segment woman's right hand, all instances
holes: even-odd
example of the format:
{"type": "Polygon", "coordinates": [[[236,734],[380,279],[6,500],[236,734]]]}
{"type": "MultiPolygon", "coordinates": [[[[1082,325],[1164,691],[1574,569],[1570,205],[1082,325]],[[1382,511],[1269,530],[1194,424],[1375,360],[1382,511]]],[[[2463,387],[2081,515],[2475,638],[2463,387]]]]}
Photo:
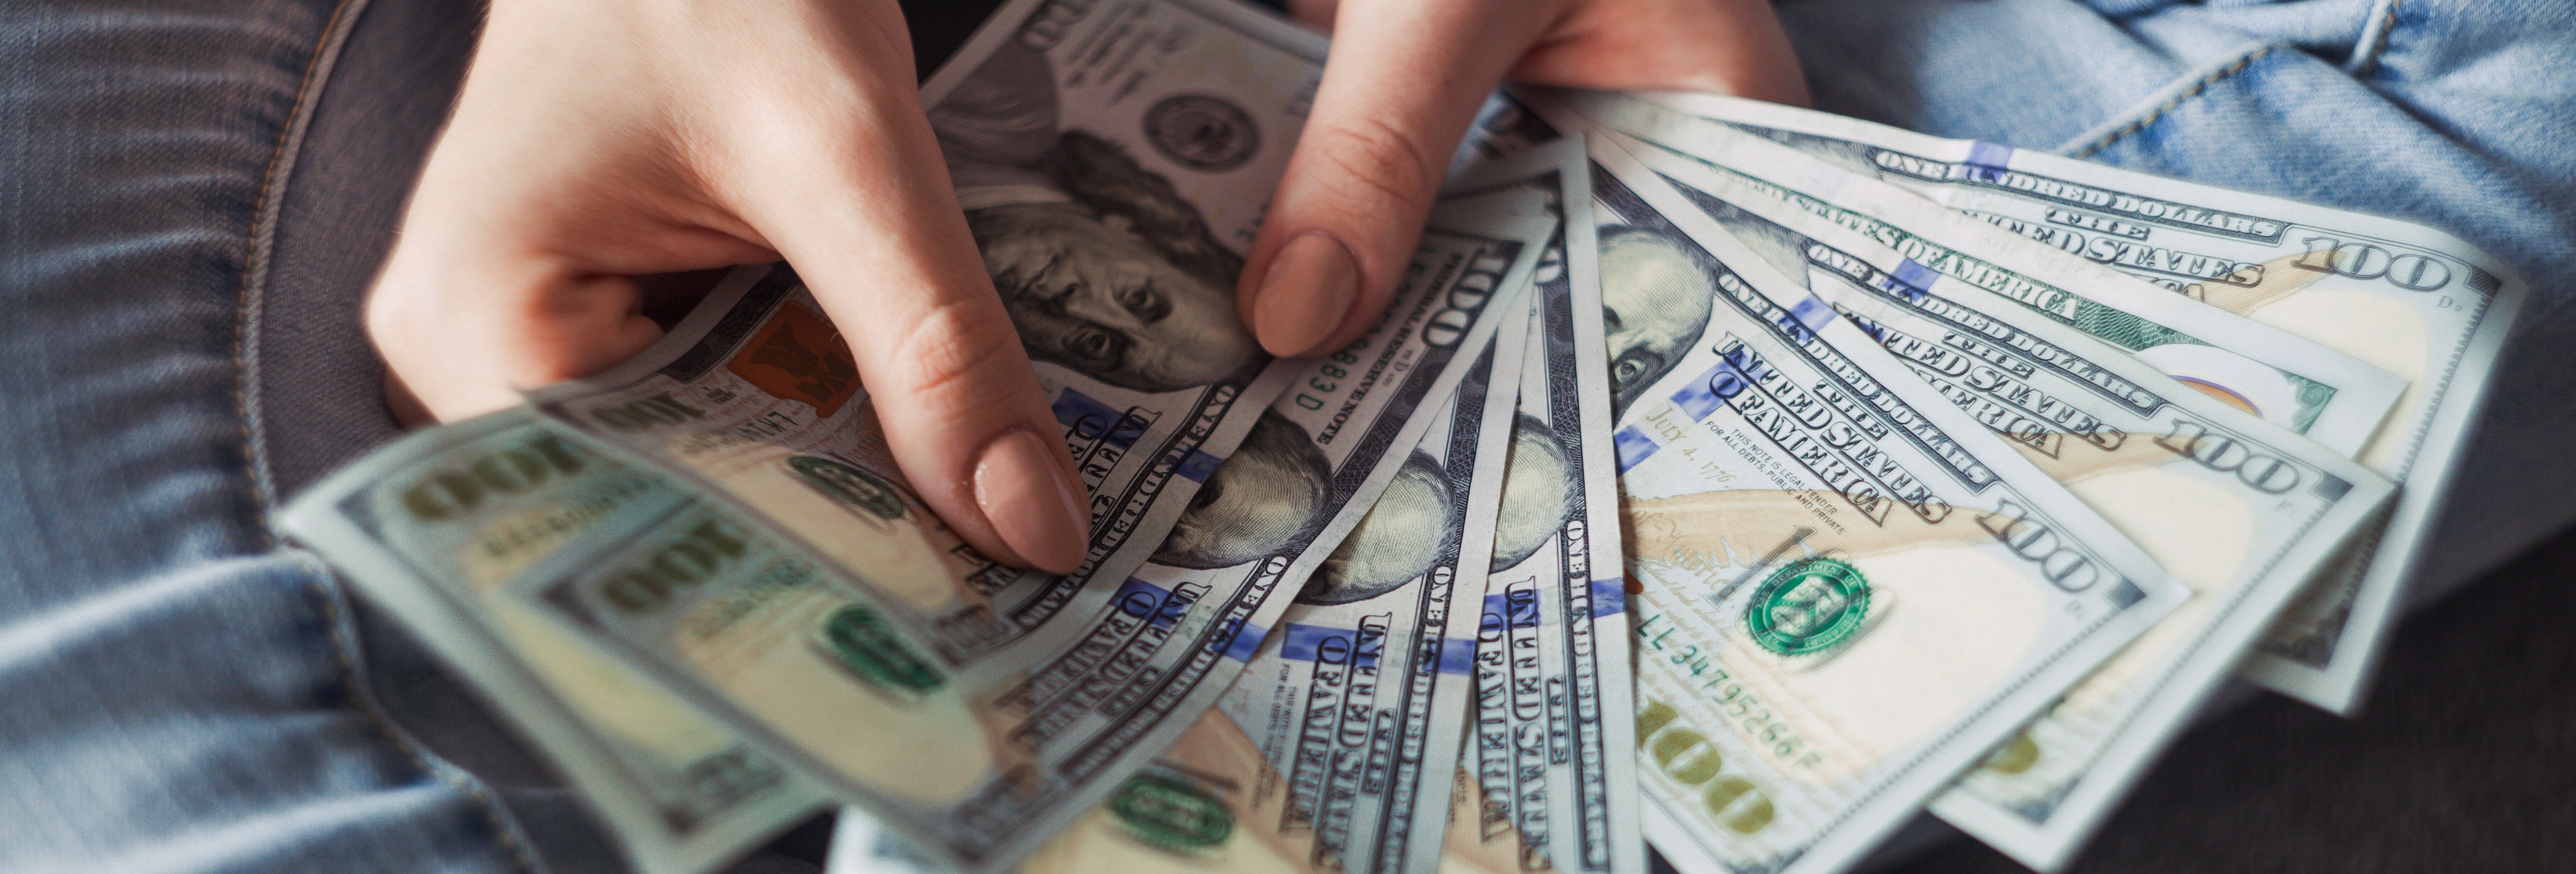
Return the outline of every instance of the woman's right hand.
{"type": "Polygon", "coordinates": [[[788,259],[850,343],[893,455],[920,498],[979,550],[1002,561],[1064,573],[1080,565],[1087,545],[1088,502],[1026,354],[987,276],[919,102],[908,34],[895,0],[495,0],[454,116],[430,155],[395,246],[366,308],[368,331],[389,365],[389,398],[407,418],[453,420],[515,405],[521,390],[597,372],[640,352],[662,333],[641,311],[637,275],[788,259]]]}

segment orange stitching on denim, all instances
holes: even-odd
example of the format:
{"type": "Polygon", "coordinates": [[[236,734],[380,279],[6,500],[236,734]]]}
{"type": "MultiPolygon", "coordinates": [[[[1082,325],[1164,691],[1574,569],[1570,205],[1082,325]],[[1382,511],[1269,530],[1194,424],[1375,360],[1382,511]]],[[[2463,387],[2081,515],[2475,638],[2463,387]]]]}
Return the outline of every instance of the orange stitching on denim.
{"type": "Polygon", "coordinates": [[[2240,58],[2235,62],[2205,76],[2185,91],[2145,114],[2135,121],[2070,154],[2069,157],[2086,158],[2126,137],[2150,127],[2185,102],[2201,95],[2211,86],[2244,70],[2253,62],[2271,53],[2275,47],[2266,46],[2240,58]]]}
{"type": "Polygon", "coordinates": [[[2370,75],[2376,71],[2380,60],[2389,45],[2392,33],[2398,22],[2398,7],[2403,0],[2389,0],[2379,23],[2379,33],[2370,48],[2358,60],[2352,74],[2357,77],[2370,75]]]}
{"type": "MultiPolygon", "coordinates": [[[[261,549],[279,551],[272,511],[276,499],[254,422],[259,411],[253,408],[254,365],[250,358],[253,306],[264,295],[269,256],[262,248],[282,207],[282,173],[292,150],[301,150],[300,125],[308,121],[319,100],[317,74],[338,50],[333,40],[345,37],[341,26],[366,5],[365,0],[336,0],[300,77],[285,126],[263,172],[245,248],[236,313],[237,328],[232,349],[238,375],[232,398],[242,422],[241,455],[252,480],[250,501],[260,515],[261,549]]],[[[352,621],[341,609],[332,570],[307,551],[294,550],[315,578],[309,592],[317,598],[329,633],[331,653],[352,700],[375,732],[412,762],[420,771],[465,793],[482,807],[484,820],[521,870],[533,874],[541,870],[518,838],[499,802],[473,781],[463,780],[434,764],[377,704],[358,664],[352,621]]]]}

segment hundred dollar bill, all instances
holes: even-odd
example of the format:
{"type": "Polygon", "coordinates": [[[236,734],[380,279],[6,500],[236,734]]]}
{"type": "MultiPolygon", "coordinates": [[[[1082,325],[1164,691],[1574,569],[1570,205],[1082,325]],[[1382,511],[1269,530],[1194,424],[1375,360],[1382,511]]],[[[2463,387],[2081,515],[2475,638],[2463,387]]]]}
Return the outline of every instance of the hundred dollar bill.
{"type": "Polygon", "coordinates": [[[2374,668],[2398,589],[2415,570],[2419,551],[2512,322],[2529,288],[2492,258],[2450,235],[2412,224],[2189,183],[1997,144],[1936,138],[1853,119],[1720,96],[1657,94],[1647,98],[1682,111],[1726,121],[1908,189],[2010,231],[2352,355],[2408,381],[2390,417],[2355,457],[2403,486],[2384,531],[2345,558],[2343,567],[2298,599],[2240,674],[2331,710],[2350,713],[2374,668]]]}
{"type": "MultiPolygon", "coordinates": [[[[1148,765],[1128,779],[1103,802],[1052,837],[1021,864],[1017,874],[1314,874],[1334,870],[1317,863],[1311,833],[1278,829],[1290,786],[1243,728],[1221,710],[1212,708],[1148,765]]],[[[843,809],[823,874],[935,874],[936,868],[861,810],[843,809]]],[[[1475,782],[1465,771],[1450,772],[1450,812],[1435,868],[1443,874],[1513,874],[1521,869],[1516,855],[1485,839],[1477,825],[1475,782]]]]}
{"type": "Polygon", "coordinates": [[[1187,870],[1432,873],[1439,868],[1473,662],[1474,634],[1512,422],[1512,381],[1519,373],[1522,319],[1508,315],[1374,505],[1306,582],[1232,689],[1154,762],[1022,865],[1022,874],[1187,870]]]}
{"type": "Polygon", "coordinates": [[[823,874],[933,874],[934,870],[922,855],[902,844],[897,836],[862,810],[845,806],[837,813],[823,868],[823,874]]]}
{"type": "Polygon", "coordinates": [[[1216,708],[1253,735],[1286,782],[1285,806],[1250,828],[1278,831],[1283,841],[1308,843],[1305,859],[1318,871],[1430,874],[1437,869],[1474,675],[1476,633],[1503,488],[1506,454],[1512,447],[1513,401],[1526,339],[1526,303],[1515,301],[1485,351],[1382,495],[1286,608],[1282,626],[1216,708]]]}
{"type": "MultiPolygon", "coordinates": [[[[924,86],[923,99],[986,267],[1051,399],[1092,500],[1094,520],[1086,562],[1063,576],[1008,569],[961,552],[916,592],[910,606],[937,629],[932,643],[943,661],[1022,663],[1062,648],[1156,549],[1197,488],[1196,480],[1252,422],[1292,375],[1270,364],[1232,306],[1242,255],[1299,132],[1323,43],[1319,37],[1238,5],[1188,0],[1141,0],[1113,4],[1019,0],[1004,7],[924,86]]],[[[773,492],[798,505],[818,501],[782,468],[722,451],[690,461],[791,487],[740,490],[754,504],[773,492]]],[[[852,383],[845,373],[837,383],[770,387],[789,407],[803,406],[799,390],[833,395],[852,383]]],[[[845,514],[813,514],[761,506],[789,524],[846,525],[845,514]]],[[[799,529],[811,543],[842,543],[822,529],[799,529]]],[[[684,450],[665,436],[657,455],[684,450]]],[[[613,439],[626,431],[584,421],[613,439]]]]}
{"type": "MultiPolygon", "coordinates": [[[[1405,458],[1527,281],[1550,227],[1537,221],[1442,214],[1428,232],[1385,317],[1354,345],[1328,358],[1293,363],[1293,383],[1211,471],[1161,547],[1106,600],[1107,610],[1078,620],[1068,649],[1020,662],[1026,643],[971,662],[949,661],[936,647],[937,627],[913,607],[920,588],[953,584],[947,576],[923,581],[919,567],[952,555],[905,545],[858,556],[849,545],[815,546],[794,523],[771,523],[716,464],[667,477],[689,495],[672,510],[561,563],[524,571],[504,585],[516,598],[651,676],[902,834],[941,864],[975,872],[1001,871],[1112,790],[1210,704],[1251,656],[1296,591],[1404,466],[1405,458]]],[[[656,382],[693,361],[747,362],[812,299],[792,286],[770,303],[756,303],[757,282],[735,299],[711,298],[701,312],[725,310],[702,340],[681,329],[627,369],[540,393],[541,406],[576,422],[669,389],[656,382]]],[[[829,496],[807,512],[833,512],[885,528],[869,535],[881,543],[910,544],[935,525],[900,483],[878,472],[861,447],[785,458],[794,486],[829,496]]],[[[769,438],[762,414],[705,435],[769,438]]],[[[585,432],[604,451],[648,457],[585,432]]]]}
{"type": "Polygon", "coordinates": [[[1473,834],[1493,848],[1483,854],[1513,860],[1519,869],[1643,873],[1646,863],[1638,823],[1632,688],[1617,510],[1616,459],[1610,448],[1610,399],[1588,175],[1580,141],[1563,140],[1478,165],[1449,185],[1448,203],[1490,202],[1506,194],[1527,194],[1547,216],[1564,220],[1537,283],[1508,475],[1477,647],[1478,695],[1467,767],[1479,782],[1473,834]]]}
{"type": "Polygon", "coordinates": [[[2072,853],[2265,630],[2274,616],[2384,505],[2395,487],[2354,461],[2177,383],[2113,347],[1974,286],[1934,274],[1869,238],[1774,198],[1741,175],[1612,134],[1594,150],[1602,165],[1731,264],[1768,263],[1779,281],[1761,286],[1813,297],[1772,302],[1795,309],[1805,301],[1819,301],[1858,324],[1922,379],[1981,421],[2137,543],[2195,595],[2111,660],[1932,805],[1944,818],[2032,866],[2052,869],[2072,853]]]}
{"type": "Polygon", "coordinates": [[[987,662],[1020,667],[1061,647],[1068,632],[1038,633],[1049,623],[1073,630],[1106,607],[1107,597],[1076,585],[1095,570],[1130,573],[1144,558],[1120,559],[1140,538],[1160,540],[1216,465],[1253,426],[1263,406],[1245,400],[1274,398],[1295,375],[1291,364],[1272,364],[1259,376],[1161,394],[1139,393],[1050,367],[1040,379],[1093,499],[1092,566],[1061,579],[1015,569],[984,558],[917,501],[888,449],[847,343],[791,268],[776,266],[737,269],[654,349],[601,375],[536,390],[528,398],[538,412],[673,471],[750,514],[766,518],[838,566],[862,569],[890,596],[903,624],[927,630],[931,651],[952,671],[987,662]]]}
{"type": "Polygon", "coordinates": [[[1905,190],[1793,150],[1765,151],[1787,165],[1755,164],[1721,150],[1748,140],[1723,138],[1728,126],[1624,95],[1595,92],[1564,92],[1568,105],[1585,118],[1625,135],[1726,167],[1757,181],[1768,194],[1877,239],[1936,273],[1988,289],[2123,349],[2177,380],[2348,455],[2366,443],[2406,386],[2403,380],[2361,359],[2273,327],[2176,295],[1929,203],[1905,190]]]}
{"type": "Polygon", "coordinates": [[[629,863],[647,874],[694,874],[715,868],[808,815],[830,796],[701,711],[497,593],[499,586],[528,565],[546,563],[611,520],[661,511],[668,496],[655,472],[590,451],[522,407],[407,437],[323,481],[289,506],[283,528],[331,561],[368,597],[387,608],[482,692],[554,763],[621,843],[629,863]]]}
{"type": "MultiPolygon", "coordinates": [[[[1315,859],[1310,834],[1276,829],[1291,786],[1237,723],[1212,709],[1148,766],[1127,780],[1105,801],[1051,839],[1022,864],[1019,874],[1322,874],[1334,870],[1315,859]]],[[[1444,874],[1510,874],[1518,869],[1512,858],[1487,855],[1479,841],[1461,838],[1460,819],[1434,822],[1448,829],[1448,840],[1428,842],[1440,848],[1436,869],[1444,874]]],[[[835,857],[825,874],[927,874],[900,845],[879,841],[874,852],[839,858],[841,836],[875,837],[846,824],[836,836],[835,857]]],[[[1473,799],[1473,784],[1462,772],[1435,770],[1452,788],[1442,796],[1458,800],[1473,799]]]]}
{"type": "Polygon", "coordinates": [[[1591,178],[1610,361],[1622,366],[1614,396],[1628,570],[1635,581],[1640,786],[1647,839],[1686,874],[1839,871],[2188,595],[2118,530],[1827,306],[1781,307],[1766,265],[1726,260],[1596,164],[1591,178]]]}

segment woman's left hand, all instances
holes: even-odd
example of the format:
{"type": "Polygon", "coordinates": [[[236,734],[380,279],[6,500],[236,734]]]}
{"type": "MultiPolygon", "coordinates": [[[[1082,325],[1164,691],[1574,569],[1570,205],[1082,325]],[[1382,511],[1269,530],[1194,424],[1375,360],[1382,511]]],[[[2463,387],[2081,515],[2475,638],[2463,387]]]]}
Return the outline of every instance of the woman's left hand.
{"type": "Polygon", "coordinates": [[[1295,16],[1333,31],[1333,46],[1313,109],[1238,283],[1238,308],[1266,350],[1285,357],[1321,354],[1356,340],[1385,306],[1415,247],[1453,152],[1480,104],[1502,80],[1577,88],[1715,91],[1797,105],[1808,103],[1804,80],[1768,0],[1290,0],[1295,16]]]}

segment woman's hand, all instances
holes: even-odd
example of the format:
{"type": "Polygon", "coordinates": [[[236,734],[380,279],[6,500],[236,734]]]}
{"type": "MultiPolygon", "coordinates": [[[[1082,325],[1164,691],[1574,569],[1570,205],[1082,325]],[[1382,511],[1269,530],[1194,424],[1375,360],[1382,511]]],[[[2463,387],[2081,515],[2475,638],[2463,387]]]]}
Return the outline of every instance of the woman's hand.
{"type": "Polygon", "coordinates": [[[517,391],[596,372],[638,353],[662,333],[640,313],[636,275],[788,259],[850,342],[892,453],[921,498],[980,551],[1006,562],[1061,572],[1078,567],[1086,548],[1088,503],[1029,361],[982,265],[918,98],[908,37],[895,0],[496,0],[453,118],[429,158],[398,240],[367,307],[368,330],[390,366],[389,396],[415,416],[454,420],[518,403],[517,391]]]}
{"type": "Polygon", "coordinates": [[[1313,109],[1238,283],[1238,307],[1265,349],[1284,357],[1319,354],[1353,342],[1384,308],[1418,241],[1452,154],[1478,106],[1501,80],[1581,88],[1715,91],[1804,106],[1808,96],[1796,60],[1767,0],[1289,0],[1296,17],[1333,31],[1333,47],[1313,109]]]}
{"type": "MultiPolygon", "coordinates": [[[[660,336],[630,276],[787,259],[849,339],[893,455],[922,499],[979,550],[1006,562],[1066,572],[1083,560],[1088,505],[1019,339],[984,270],[918,97],[908,39],[894,0],[496,0],[454,117],[434,150],[367,311],[368,329],[389,364],[389,395],[408,418],[458,419],[516,404],[518,390],[594,373],[636,354],[660,336]]],[[[1804,89],[1766,0],[1360,0],[1337,12],[1331,0],[1295,4],[1301,17],[1338,28],[1318,102],[1237,290],[1241,313],[1272,353],[1309,355],[1352,341],[1383,306],[1418,236],[1450,153],[1480,101],[1506,73],[1526,82],[1589,87],[1704,89],[1803,103],[1804,89]]]]}

